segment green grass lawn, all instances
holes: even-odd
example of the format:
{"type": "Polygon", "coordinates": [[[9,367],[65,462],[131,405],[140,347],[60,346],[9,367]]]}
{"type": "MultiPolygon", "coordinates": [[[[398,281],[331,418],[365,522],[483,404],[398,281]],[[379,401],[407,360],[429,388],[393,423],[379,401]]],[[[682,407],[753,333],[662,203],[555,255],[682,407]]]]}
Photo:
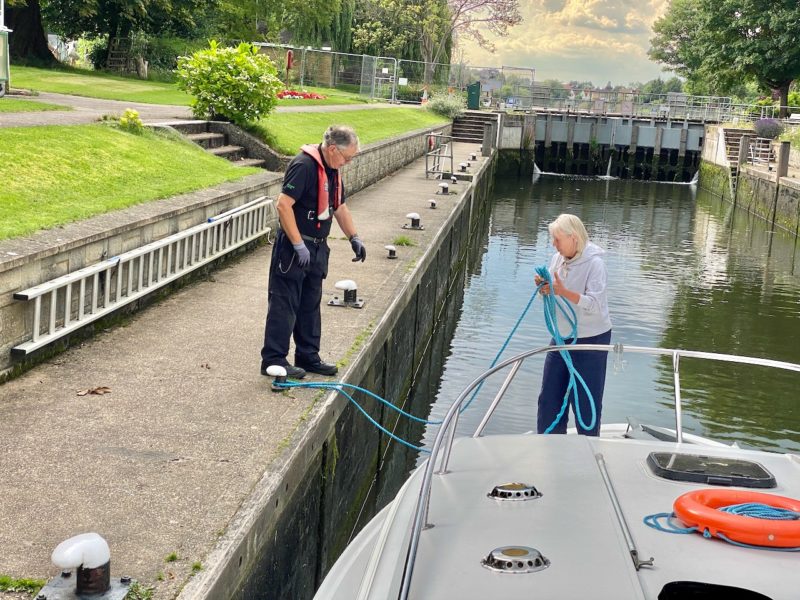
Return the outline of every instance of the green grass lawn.
{"type": "MultiPolygon", "coordinates": [[[[176,84],[172,83],[143,80],[96,71],[73,69],[49,69],[21,66],[12,66],[13,87],[96,98],[157,104],[164,104],[185,106],[190,104],[190,96],[178,89],[176,84]]],[[[327,88],[290,86],[286,89],[306,91],[317,93],[327,98],[319,100],[278,100],[278,106],[336,105],[364,103],[369,100],[356,94],[327,88]]]]}
{"type": "Polygon", "coordinates": [[[25,127],[0,129],[0,147],[4,150],[0,165],[0,239],[17,237],[136,204],[204,188],[260,171],[255,168],[241,168],[208,153],[192,143],[150,132],[137,136],[109,126],[99,125],[25,127]]]}
{"type": "Polygon", "coordinates": [[[135,79],[101,72],[76,69],[46,69],[11,65],[12,87],[96,98],[157,104],[178,105],[190,105],[190,96],[178,89],[174,83],[169,83],[135,79]]]}
{"type": "Polygon", "coordinates": [[[30,112],[43,111],[66,110],[72,110],[71,107],[64,106],[48,103],[40,102],[33,100],[12,98],[7,96],[0,99],[0,113],[30,112]]]}
{"type": "Polygon", "coordinates": [[[302,144],[320,142],[325,129],[332,124],[348,125],[353,127],[358,135],[362,146],[410,131],[449,122],[449,120],[422,109],[410,108],[388,108],[333,112],[303,113],[274,113],[254,126],[253,131],[263,139],[274,149],[286,155],[295,155],[302,144]]]}

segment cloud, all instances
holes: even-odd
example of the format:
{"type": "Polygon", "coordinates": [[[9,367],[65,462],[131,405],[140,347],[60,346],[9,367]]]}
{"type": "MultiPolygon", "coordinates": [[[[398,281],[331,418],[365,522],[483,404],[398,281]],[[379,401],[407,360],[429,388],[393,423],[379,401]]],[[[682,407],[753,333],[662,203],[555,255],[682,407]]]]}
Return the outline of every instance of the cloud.
{"type": "Polygon", "coordinates": [[[617,83],[651,79],[661,75],[661,66],[650,62],[647,56],[652,23],[665,10],[668,0],[520,0],[523,22],[511,29],[506,37],[487,36],[495,45],[497,51],[493,54],[479,48],[475,43],[465,39],[461,45],[468,63],[484,65],[501,64],[533,67],[537,69],[537,79],[556,78],[565,81],[573,79],[611,80],[617,83]]]}

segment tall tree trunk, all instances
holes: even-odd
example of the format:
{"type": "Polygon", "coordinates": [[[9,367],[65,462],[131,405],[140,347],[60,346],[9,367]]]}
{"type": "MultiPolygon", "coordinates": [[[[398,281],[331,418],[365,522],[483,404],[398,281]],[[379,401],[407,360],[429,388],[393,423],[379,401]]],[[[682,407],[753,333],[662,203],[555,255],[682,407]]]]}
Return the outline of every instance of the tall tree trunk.
{"type": "Polygon", "coordinates": [[[779,90],[780,98],[780,106],[779,117],[783,119],[787,117],[788,108],[788,95],[792,80],[786,80],[788,81],[781,82],[777,89],[779,90]]]}
{"type": "Polygon", "coordinates": [[[39,0],[27,0],[26,5],[22,6],[10,6],[6,8],[7,27],[13,31],[9,36],[9,53],[12,58],[31,60],[51,65],[57,63],[48,46],[42,22],[39,0]]]}

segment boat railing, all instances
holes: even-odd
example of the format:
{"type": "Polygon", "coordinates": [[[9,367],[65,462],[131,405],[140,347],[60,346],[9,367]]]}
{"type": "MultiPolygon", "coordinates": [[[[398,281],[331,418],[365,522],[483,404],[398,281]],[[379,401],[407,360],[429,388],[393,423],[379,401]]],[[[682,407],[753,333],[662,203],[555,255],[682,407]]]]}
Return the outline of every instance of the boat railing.
{"type": "Polygon", "coordinates": [[[672,358],[676,436],[678,444],[683,441],[680,381],[680,358],[693,358],[768,367],[800,372],[800,365],[776,360],[698,351],[635,346],[588,344],[546,346],[526,351],[499,363],[474,379],[460,394],[448,410],[436,434],[425,469],[417,501],[399,596],[400,600],[408,599],[421,532],[433,526],[428,521],[428,511],[434,472],[440,475],[446,474],[459,416],[462,406],[476,388],[492,375],[510,366],[510,370],[472,436],[480,437],[508,388],[527,358],[536,355],[559,351],[608,351],[620,356],[625,352],[655,356],[668,356],[672,358]],[[437,460],[441,464],[436,471],[437,460]]]}

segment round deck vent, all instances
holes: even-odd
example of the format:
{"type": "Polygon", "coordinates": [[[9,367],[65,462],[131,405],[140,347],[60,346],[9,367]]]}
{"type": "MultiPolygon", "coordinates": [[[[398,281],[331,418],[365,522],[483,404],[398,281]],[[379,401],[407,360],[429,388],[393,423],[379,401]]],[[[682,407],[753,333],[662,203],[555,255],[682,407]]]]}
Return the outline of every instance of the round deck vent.
{"type": "Polygon", "coordinates": [[[522,483],[507,483],[495,486],[488,496],[495,499],[499,500],[522,501],[540,498],[542,495],[534,486],[522,483]]]}
{"type": "Polygon", "coordinates": [[[539,551],[531,547],[519,546],[506,546],[495,549],[485,558],[481,562],[482,565],[490,570],[507,573],[527,573],[539,571],[546,568],[550,565],[550,561],[543,556],[539,551]]]}

